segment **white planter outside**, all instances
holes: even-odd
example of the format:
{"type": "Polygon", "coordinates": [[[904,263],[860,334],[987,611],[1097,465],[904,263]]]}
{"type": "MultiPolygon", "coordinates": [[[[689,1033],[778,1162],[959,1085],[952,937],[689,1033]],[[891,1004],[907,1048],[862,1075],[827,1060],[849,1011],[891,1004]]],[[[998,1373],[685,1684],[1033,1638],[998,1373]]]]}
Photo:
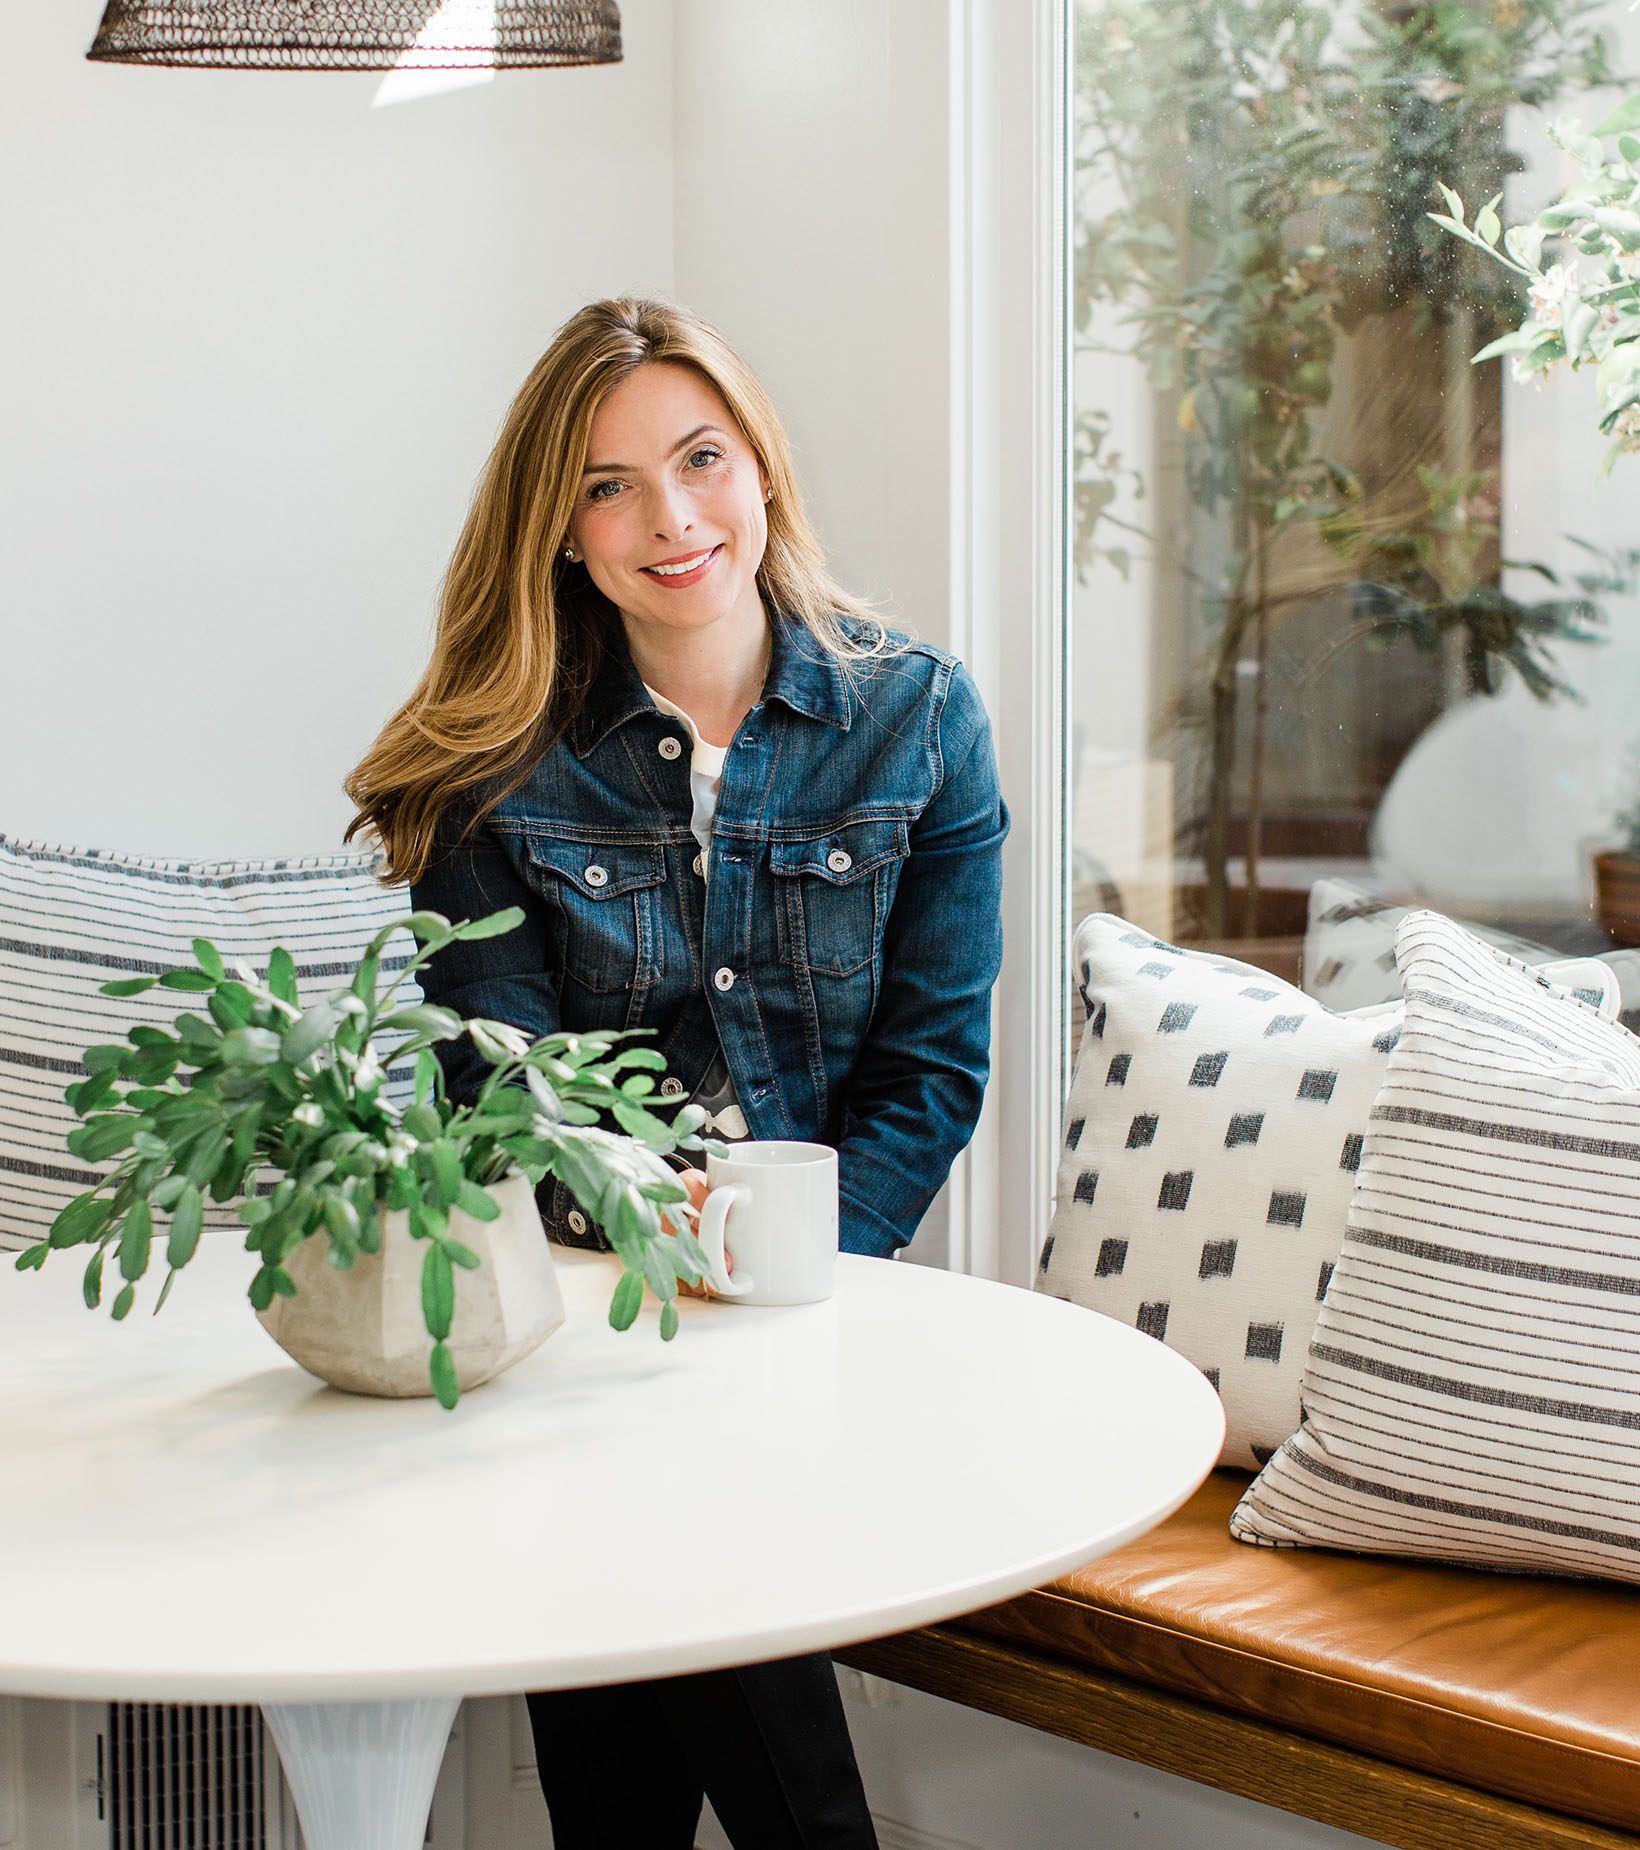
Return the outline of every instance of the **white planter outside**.
{"type": "MultiPolygon", "coordinates": [[[[407,1212],[385,1214],[381,1251],[361,1256],[350,1270],[339,1271],[328,1263],[328,1239],[310,1236],[284,1263],[297,1289],[292,1298],[276,1297],[259,1319],[278,1344],[301,1366],[336,1388],[363,1395],[398,1398],[431,1395],[428,1364],[432,1343],[423,1319],[420,1280],[427,1244],[410,1236],[407,1212]]],[[[564,1308],[548,1244],[528,1178],[515,1171],[487,1191],[502,1209],[499,1219],[483,1223],[456,1209],[450,1216],[450,1234],[480,1255],[480,1268],[455,1270],[455,1307],[448,1343],[462,1393],[501,1373],[538,1347],[564,1321],[564,1308]]]]}

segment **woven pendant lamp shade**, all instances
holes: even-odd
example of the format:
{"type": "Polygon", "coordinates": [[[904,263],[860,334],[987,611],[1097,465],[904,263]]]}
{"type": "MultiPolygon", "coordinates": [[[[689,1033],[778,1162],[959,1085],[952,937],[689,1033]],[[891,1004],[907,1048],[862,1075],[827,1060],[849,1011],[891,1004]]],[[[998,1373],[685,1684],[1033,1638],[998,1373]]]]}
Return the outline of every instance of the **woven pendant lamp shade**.
{"type": "Polygon", "coordinates": [[[520,67],[619,62],[622,55],[620,16],[615,0],[494,0],[492,33],[489,4],[439,6],[438,0],[109,0],[88,58],[98,61],[173,66],[354,70],[391,68],[407,59],[418,68],[520,67]],[[417,41],[432,20],[440,14],[446,28],[431,35],[437,50],[417,41]],[[471,44],[460,44],[463,15],[472,17],[471,44]]]}

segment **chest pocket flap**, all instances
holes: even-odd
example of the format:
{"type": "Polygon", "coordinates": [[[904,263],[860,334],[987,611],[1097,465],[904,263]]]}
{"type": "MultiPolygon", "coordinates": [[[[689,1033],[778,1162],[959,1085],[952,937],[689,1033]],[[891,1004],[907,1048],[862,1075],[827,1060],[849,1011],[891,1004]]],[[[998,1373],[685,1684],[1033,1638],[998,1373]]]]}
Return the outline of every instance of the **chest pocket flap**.
{"type": "Polygon", "coordinates": [[[525,843],[531,865],[565,882],[583,898],[594,901],[608,900],[661,884],[665,876],[664,848],[659,844],[603,844],[530,834],[525,843]]]}
{"type": "Polygon", "coordinates": [[[810,875],[835,886],[850,885],[890,863],[904,859],[909,851],[908,828],[904,822],[883,820],[846,824],[822,836],[800,841],[776,841],[771,844],[771,866],[775,875],[810,875]]]}

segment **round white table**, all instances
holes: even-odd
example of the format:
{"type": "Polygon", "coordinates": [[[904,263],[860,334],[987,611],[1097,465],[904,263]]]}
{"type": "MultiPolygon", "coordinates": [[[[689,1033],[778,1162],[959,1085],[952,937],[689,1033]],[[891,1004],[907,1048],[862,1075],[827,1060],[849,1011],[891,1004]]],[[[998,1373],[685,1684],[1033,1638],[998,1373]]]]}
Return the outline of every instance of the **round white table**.
{"type": "Polygon", "coordinates": [[[626,1334],[606,1325],[614,1262],[600,1254],[561,1256],[568,1323],[537,1353],[445,1414],[434,1401],[365,1401],[323,1387],[285,1358],[239,1301],[254,1262],[230,1234],[208,1241],[156,1319],[142,1302],[121,1327],[83,1309],[78,1255],[63,1254],[32,1276],[0,1266],[0,1468],[13,1587],[0,1612],[0,1692],[48,1697],[264,1704],[313,1850],[409,1850],[420,1843],[445,1738],[461,1696],[631,1680],[812,1651],[947,1618],[1023,1591],[1142,1534],[1184,1501],[1216,1461],[1224,1426],[1217,1396],[1196,1369],[1143,1334],[1046,1296],[914,1266],[843,1257],[832,1302],[789,1310],[686,1302],[676,1341],[659,1342],[653,1301],[626,1334]]]}

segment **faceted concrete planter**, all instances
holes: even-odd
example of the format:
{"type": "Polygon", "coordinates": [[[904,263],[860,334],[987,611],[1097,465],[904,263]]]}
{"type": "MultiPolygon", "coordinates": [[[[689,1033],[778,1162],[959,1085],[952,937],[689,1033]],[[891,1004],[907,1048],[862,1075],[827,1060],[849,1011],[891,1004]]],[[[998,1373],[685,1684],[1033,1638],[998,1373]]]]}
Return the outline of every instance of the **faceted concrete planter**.
{"type": "MultiPolygon", "coordinates": [[[[432,1345],[423,1320],[420,1280],[426,1244],[411,1237],[404,1211],[386,1215],[380,1254],[360,1256],[352,1270],[338,1271],[328,1263],[326,1238],[308,1238],[284,1263],[298,1291],[293,1298],[276,1297],[259,1319],[276,1341],[298,1364],[328,1383],[351,1393],[387,1397],[431,1395],[428,1360],[432,1345]]],[[[494,1377],[538,1347],[564,1320],[564,1309],[547,1240],[527,1177],[515,1172],[488,1190],[503,1211],[497,1221],[480,1222],[458,1210],[450,1215],[450,1234],[481,1256],[479,1269],[455,1271],[455,1309],[448,1344],[463,1393],[494,1377]]]]}

